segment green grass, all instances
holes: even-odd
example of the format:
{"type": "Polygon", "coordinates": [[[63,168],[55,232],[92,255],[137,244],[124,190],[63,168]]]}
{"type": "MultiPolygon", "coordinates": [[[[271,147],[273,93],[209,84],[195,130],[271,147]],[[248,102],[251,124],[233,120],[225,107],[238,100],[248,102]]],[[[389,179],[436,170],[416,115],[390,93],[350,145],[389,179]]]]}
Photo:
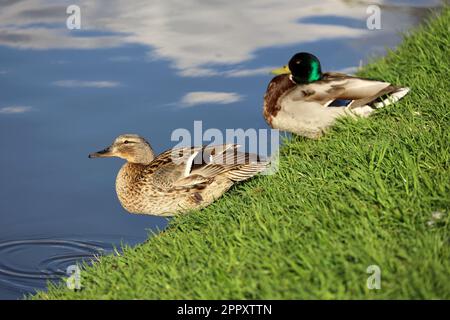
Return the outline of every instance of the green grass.
{"type": "Polygon", "coordinates": [[[34,299],[343,299],[401,299],[450,299],[449,194],[450,176],[449,165],[450,153],[449,106],[450,70],[449,33],[450,11],[448,6],[441,14],[406,38],[399,49],[365,67],[360,75],[382,79],[411,87],[411,93],[401,102],[383,109],[369,119],[342,121],[320,142],[295,137],[282,148],[279,172],[273,176],[261,176],[238,186],[205,210],[172,219],[167,230],[134,248],[125,248],[123,254],[104,257],[82,272],[83,291],[72,292],[63,285],[50,287],[48,292],[39,292],[34,299]],[[378,265],[381,269],[381,290],[369,290],[366,286],[368,265],[378,265]],[[433,212],[440,212],[440,219],[432,219],[433,212]]]}

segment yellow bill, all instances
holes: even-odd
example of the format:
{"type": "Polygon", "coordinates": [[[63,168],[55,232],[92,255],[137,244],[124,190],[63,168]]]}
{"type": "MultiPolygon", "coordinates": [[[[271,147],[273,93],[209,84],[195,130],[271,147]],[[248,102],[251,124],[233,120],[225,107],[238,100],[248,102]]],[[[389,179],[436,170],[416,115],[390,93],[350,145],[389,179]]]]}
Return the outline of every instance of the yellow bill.
{"type": "Polygon", "coordinates": [[[282,67],[277,69],[272,70],[271,73],[276,75],[287,74],[291,74],[291,72],[288,66],[289,65],[286,65],[282,67]]]}

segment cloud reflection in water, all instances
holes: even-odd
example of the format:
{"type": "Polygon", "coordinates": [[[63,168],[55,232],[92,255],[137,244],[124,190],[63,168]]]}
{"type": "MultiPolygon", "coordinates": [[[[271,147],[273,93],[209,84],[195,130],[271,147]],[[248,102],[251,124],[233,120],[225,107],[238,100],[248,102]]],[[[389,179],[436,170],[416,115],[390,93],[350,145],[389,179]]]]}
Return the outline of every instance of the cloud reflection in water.
{"type": "MultiPolygon", "coordinates": [[[[364,36],[369,30],[336,24],[322,24],[301,20],[309,17],[334,16],[340,18],[364,19],[367,4],[363,1],[357,3],[337,0],[324,0],[319,3],[307,0],[284,0],[276,1],[266,0],[240,1],[238,8],[235,2],[225,1],[200,1],[196,0],[153,2],[142,0],[131,1],[105,0],[95,2],[83,0],[77,3],[81,9],[82,30],[72,31],[65,28],[66,6],[72,1],[55,2],[46,0],[29,0],[3,3],[0,13],[0,44],[17,48],[48,49],[62,48],[87,49],[113,47],[134,43],[149,46],[148,56],[154,59],[165,59],[171,61],[171,65],[183,76],[210,76],[222,74],[215,67],[227,65],[236,65],[252,59],[257,50],[265,48],[344,37],[351,38],[364,36]]],[[[237,73],[230,72],[227,76],[245,76],[254,72],[237,71],[237,73]]]]}

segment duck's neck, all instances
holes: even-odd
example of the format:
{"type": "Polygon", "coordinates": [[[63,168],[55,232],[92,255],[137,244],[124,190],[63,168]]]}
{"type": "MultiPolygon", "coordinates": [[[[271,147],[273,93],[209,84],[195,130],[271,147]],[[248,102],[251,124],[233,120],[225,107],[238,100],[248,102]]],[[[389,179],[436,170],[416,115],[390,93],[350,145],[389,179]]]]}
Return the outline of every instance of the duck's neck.
{"type": "Polygon", "coordinates": [[[153,150],[149,144],[145,144],[141,146],[140,145],[139,149],[135,150],[127,155],[125,158],[128,162],[134,164],[147,165],[151,163],[155,157],[153,150]]]}

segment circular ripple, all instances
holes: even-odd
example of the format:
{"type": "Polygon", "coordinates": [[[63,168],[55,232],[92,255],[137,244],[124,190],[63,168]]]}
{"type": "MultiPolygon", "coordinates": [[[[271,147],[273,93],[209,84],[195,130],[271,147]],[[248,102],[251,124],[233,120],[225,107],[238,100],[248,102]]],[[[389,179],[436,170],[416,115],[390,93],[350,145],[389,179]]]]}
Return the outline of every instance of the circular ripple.
{"type": "Polygon", "coordinates": [[[94,259],[98,256],[112,251],[112,245],[109,243],[104,243],[93,241],[66,240],[62,239],[29,239],[25,240],[19,240],[0,242],[0,285],[6,289],[15,291],[21,293],[32,292],[36,289],[45,289],[47,281],[58,281],[63,276],[67,276],[66,271],[68,266],[78,264],[83,261],[88,262],[94,259]]]}

